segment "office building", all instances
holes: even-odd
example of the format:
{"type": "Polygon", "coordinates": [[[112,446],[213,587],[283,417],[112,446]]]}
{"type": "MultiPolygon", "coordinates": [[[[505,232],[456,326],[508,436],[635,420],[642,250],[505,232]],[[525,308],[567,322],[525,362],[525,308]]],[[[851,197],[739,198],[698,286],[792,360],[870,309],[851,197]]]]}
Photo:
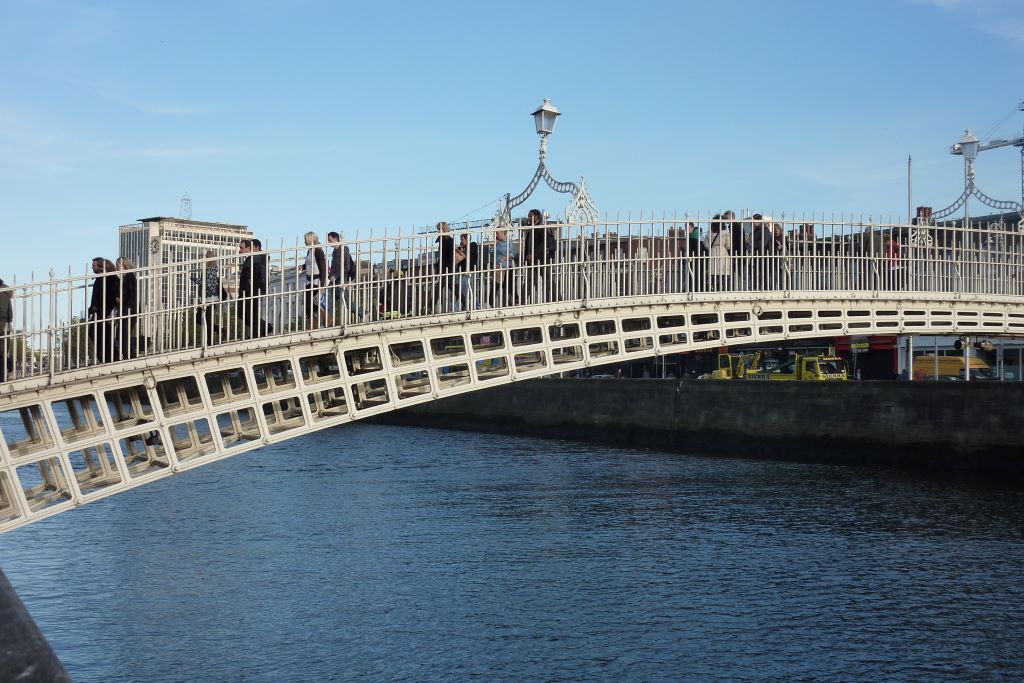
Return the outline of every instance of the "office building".
{"type": "MultiPolygon", "coordinates": [[[[164,272],[166,285],[158,298],[162,307],[185,305],[199,294],[196,287],[190,280],[191,275],[200,272],[207,251],[213,251],[217,257],[237,255],[239,242],[254,236],[247,226],[169,217],[140,218],[137,223],[120,226],[119,254],[129,258],[138,267],[168,266],[164,272]]],[[[157,302],[156,293],[140,281],[140,307],[144,310],[150,309],[157,302]]],[[[235,282],[232,260],[228,262],[232,267],[222,269],[221,277],[226,289],[232,293],[235,282]]]]}

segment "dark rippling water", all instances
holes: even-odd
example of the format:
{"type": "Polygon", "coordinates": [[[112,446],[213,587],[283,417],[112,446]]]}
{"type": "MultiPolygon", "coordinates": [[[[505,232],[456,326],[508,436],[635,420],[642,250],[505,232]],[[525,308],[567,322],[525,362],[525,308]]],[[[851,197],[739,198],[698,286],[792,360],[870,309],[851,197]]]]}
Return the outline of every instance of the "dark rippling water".
{"type": "Polygon", "coordinates": [[[249,453],[95,503],[0,537],[1,565],[76,681],[576,680],[880,680],[1020,680],[1024,675],[1024,493],[996,486],[933,481],[892,471],[688,456],[522,438],[354,424],[249,453]]]}

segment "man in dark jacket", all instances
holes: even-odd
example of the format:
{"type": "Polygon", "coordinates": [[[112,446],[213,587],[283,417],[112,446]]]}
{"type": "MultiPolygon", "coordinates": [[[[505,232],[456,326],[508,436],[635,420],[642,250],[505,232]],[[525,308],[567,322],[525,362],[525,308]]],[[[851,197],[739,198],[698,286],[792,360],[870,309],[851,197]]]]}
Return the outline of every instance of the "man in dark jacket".
{"type": "Polygon", "coordinates": [[[553,272],[549,264],[554,263],[557,253],[557,238],[553,230],[546,225],[542,212],[537,209],[531,209],[528,213],[526,222],[523,228],[523,240],[524,262],[530,266],[527,274],[528,290],[539,301],[546,297],[550,298],[552,291],[553,272]],[[542,280],[545,284],[542,292],[541,285],[542,280]]]}
{"type": "Polygon", "coordinates": [[[11,352],[13,329],[13,290],[0,278],[0,382],[6,380],[9,367],[12,363],[11,352]]]}
{"type": "Polygon", "coordinates": [[[92,271],[98,276],[94,279],[88,315],[93,322],[90,326],[90,336],[95,344],[95,358],[97,363],[103,363],[114,360],[113,333],[113,325],[109,318],[117,315],[118,301],[120,294],[120,279],[112,262],[101,257],[97,257],[92,260],[92,271]]]}
{"type": "Polygon", "coordinates": [[[440,275],[438,294],[440,298],[440,311],[449,311],[454,298],[454,279],[453,274],[456,257],[454,240],[450,233],[450,225],[446,222],[437,223],[437,229],[440,234],[435,241],[438,245],[438,271],[440,275]]]}
{"type": "Polygon", "coordinates": [[[771,253],[772,229],[771,224],[763,220],[763,216],[756,212],[751,218],[751,250],[752,262],[751,267],[752,277],[751,288],[757,290],[763,290],[768,279],[767,256],[771,253]]]}
{"type": "Polygon", "coordinates": [[[336,324],[340,324],[340,315],[344,307],[349,307],[350,295],[348,289],[342,285],[356,279],[356,267],[348,246],[342,246],[340,242],[340,233],[332,231],[328,233],[327,238],[328,244],[333,246],[329,271],[329,280],[330,286],[334,293],[329,300],[334,302],[335,310],[331,312],[336,324]]]}
{"type": "Polygon", "coordinates": [[[120,318],[118,334],[119,360],[134,358],[137,354],[138,348],[137,331],[136,327],[139,310],[137,277],[134,271],[134,263],[125,257],[119,257],[115,263],[115,267],[121,272],[120,279],[121,290],[117,299],[118,311],[120,318]]]}
{"type": "Polygon", "coordinates": [[[261,311],[266,306],[265,297],[269,292],[268,284],[269,270],[269,255],[262,251],[262,242],[258,239],[253,239],[253,253],[254,267],[253,292],[257,298],[255,304],[256,318],[256,334],[261,337],[273,333],[273,327],[271,323],[264,321],[261,311]]]}
{"type": "Polygon", "coordinates": [[[744,289],[748,286],[747,273],[750,265],[749,260],[751,248],[750,237],[743,231],[743,223],[736,220],[735,213],[731,210],[727,210],[722,215],[722,228],[729,231],[731,242],[731,258],[733,266],[733,276],[732,280],[734,289],[744,289]]]}
{"type": "Polygon", "coordinates": [[[688,222],[687,227],[687,253],[690,260],[692,279],[689,284],[690,288],[688,291],[703,291],[704,276],[703,275],[707,259],[708,251],[706,246],[701,239],[701,232],[699,227],[693,222],[688,222]]]}
{"type": "Polygon", "coordinates": [[[267,292],[267,255],[260,252],[261,244],[259,240],[244,239],[239,246],[239,252],[245,256],[240,266],[238,301],[235,309],[242,329],[249,336],[266,336],[269,327],[263,321],[260,314],[261,299],[267,292]]]}

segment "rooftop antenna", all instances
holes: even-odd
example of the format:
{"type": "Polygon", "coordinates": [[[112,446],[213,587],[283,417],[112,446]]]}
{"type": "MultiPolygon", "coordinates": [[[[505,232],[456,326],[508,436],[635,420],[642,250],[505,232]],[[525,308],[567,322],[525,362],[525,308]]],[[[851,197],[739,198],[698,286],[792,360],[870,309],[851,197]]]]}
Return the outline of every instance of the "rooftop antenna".
{"type": "Polygon", "coordinates": [[[192,218],[192,201],[188,191],[186,190],[180,200],[180,218],[188,220],[192,218]]]}

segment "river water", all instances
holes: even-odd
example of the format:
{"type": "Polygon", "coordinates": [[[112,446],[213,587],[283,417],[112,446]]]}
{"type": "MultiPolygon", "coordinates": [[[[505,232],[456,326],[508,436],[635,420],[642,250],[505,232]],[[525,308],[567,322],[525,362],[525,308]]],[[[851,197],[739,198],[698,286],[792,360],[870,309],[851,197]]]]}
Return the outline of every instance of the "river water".
{"type": "Polygon", "coordinates": [[[1024,491],[996,485],[932,480],[889,470],[700,457],[528,438],[353,423],[233,458],[91,504],[0,537],[1,566],[76,681],[576,680],[881,680],[1020,680],[1024,675],[1024,491]]]}

